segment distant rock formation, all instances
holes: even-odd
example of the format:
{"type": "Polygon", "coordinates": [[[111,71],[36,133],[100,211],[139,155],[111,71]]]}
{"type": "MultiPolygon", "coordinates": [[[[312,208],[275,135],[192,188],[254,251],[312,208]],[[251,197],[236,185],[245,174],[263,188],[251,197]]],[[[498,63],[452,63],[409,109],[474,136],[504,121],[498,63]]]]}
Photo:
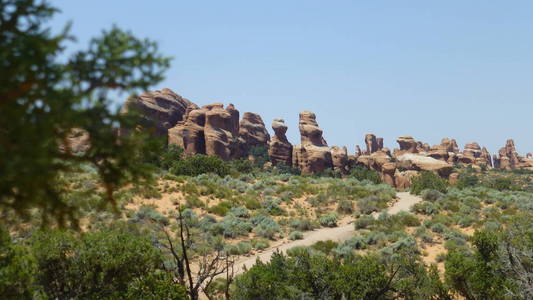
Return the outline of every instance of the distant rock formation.
{"type": "MultiPolygon", "coordinates": [[[[283,119],[274,119],[272,126],[275,135],[271,138],[260,115],[245,111],[241,121],[239,112],[232,103],[225,107],[221,102],[200,107],[169,89],[150,92],[128,99],[122,110],[126,112],[132,109],[139,111],[143,119],[140,129],[152,130],[156,136],[167,137],[169,144],[175,144],[184,149],[185,155],[204,154],[217,156],[224,160],[247,157],[252,147],[267,147],[272,165],[284,165],[300,168],[303,174],[319,173],[332,170],[344,174],[349,173],[349,166],[360,165],[380,173],[383,181],[399,188],[409,188],[412,179],[421,171],[431,171],[453,182],[458,180],[458,174],[453,172],[454,165],[508,169],[533,169],[533,156],[530,152],[524,157],[519,156],[516,150],[514,141],[510,139],[497,155],[491,156],[488,150],[475,142],[467,143],[462,153],[455,139],[443,138],[439,144],[433,146],[416,140],[411,136],[401,136],[397,140],[400,149],[394,149],[393,153],[385,147],[383,139],[371,133],[366,134],[364,138],[366,147],[364,152],[357,144],[354,156],[349,156],[346,147],[333,146],[329,147],[318,124],[314,112],[302,111],[299,116],[300,145],[293,146],[286,137],[287,127],[283,119]]],[[[63,151],[84,152],[90,148],[88,133],[82,130],[74,130],[67,138],[66,144],[60,146],[63,151]]]]}
{"type": "Polygon", "coordinates": [[[509,139],[504,147],[499,150],[498,156],[494,155],[494,167],[507,170],[522,169],[526,169],[533,170],[533,159],[529,156],[523,157],[519,156],[516,150],[514,140],[509,139]]]}
{"type": "Polygon", "coordinates": [[[269,147],[269,154],[271,161],[273,165],[277,165],[282,164],[288,166],[292,166],[292,159],[293,147],[291,143],[287,140],[286,133],[288,128],[285,124],[284,119],[274,119],[272,124],[272,128],[275,133],[270,142],[269,147]]]}
{"type": "Polygon", "coordinates": [[[304,174],[319,173],[333,168],[333,164],[331,152],[323,136],[323,132],[319,127],[314,113],[307,111],[302,111],[299,116],[299,127],[301,138],[301,144],[293,147],[293,166],[299,167],[304,174]]]}
{"type": "Polygon", "coordinates": [[[159,136],[166,137],[168,130],[184,119],[183,117],[188,107],[194,104],[190,101],[182,97],[169,89],[162,89],[164,90],[143,93],[137,97],[132,97],[127,100],[123,107],[123,113],[134,109],[140,113],[144,120],[143,124],[139,124],[145,128],[153,128],[155,135],[159,136]]]}

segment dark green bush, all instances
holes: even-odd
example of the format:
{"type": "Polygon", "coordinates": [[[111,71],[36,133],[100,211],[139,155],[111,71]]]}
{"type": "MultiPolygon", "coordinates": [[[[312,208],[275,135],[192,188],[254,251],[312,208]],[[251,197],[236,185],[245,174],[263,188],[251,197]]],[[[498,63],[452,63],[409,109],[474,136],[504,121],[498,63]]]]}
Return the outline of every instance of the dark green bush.
{"type": "Polygon", "coordinates": [[[357,165],[350,170],[350,176],[360,181],[367,180],[376,184],[378,184],[382,182],[380,174],[376,171],[367,169],[366,167],[360,166],[357,165]]]}
{"type": "Polygon", "coordinates": [[[448,184],[447,180],[443,179],[433,172],[423,171],[420,175],[412,179],[411,189],[411,193],[418,195],[420,195],[423,190],[430,189],[436,190],[442,193],[446,193],[448,184]]]}
{"type": "Polygon", "coordinates": [[[177,175],[196,176],[201,174],[212,173],[216,174],[223,177],[229,174],[230,170],[229,165],[219,158],[215,156],[209,156],[205,155],[197,154],[178,161],[174,163],[170,171],[174,174],[177,175]]]}

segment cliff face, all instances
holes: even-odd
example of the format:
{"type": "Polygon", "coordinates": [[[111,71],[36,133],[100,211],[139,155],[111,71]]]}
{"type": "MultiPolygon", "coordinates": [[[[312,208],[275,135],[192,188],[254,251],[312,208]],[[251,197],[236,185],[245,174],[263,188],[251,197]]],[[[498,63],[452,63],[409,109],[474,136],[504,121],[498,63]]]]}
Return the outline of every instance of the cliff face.
{"type": "MultiPolygon", "coordinates": [[[[455,139],[443,138],[440,144],[432,146],[417,140],[410,136],[402,136],[397,139],[398,147],[392,151],[383,147],[384,140],[370,133],[365,135],[365,152],[357,145],[355,156],[349,156],[346,147],[328,146],[314,113],[309,111],[302,111],[299,115],[300,144],[293,146],[286,137],[288,127],[282,119],[274,119],[272,123],[274,134],[272,139],[260,114],[245,112],[240,120],[240,112],[231,103],[226,107],[221,103],[214,103],[200,107],[169,89],[145,93],[137,97],[128,99],[124,106],[124,110],[136,109],[144,117],[140,128],[150,128],[155,135],[168,137],[168,142],[182,147],[187,155],[204,154],[217,156],[225,160],[247,157],[252,147],[267,147],[273,166],[284,165],[300,168],[304,174],[320,173],[334,170],[342,174],[348,173],[351,165],[360,165],[380,173],[384,182],[403,188],[408,187],[412,178],[420,171],[431,171],[451,180],[456,180],[457,174],[452,174],[453,165],[471,166],[476,168],[533,169],[533,159],[531,155],[519,156],[513,140],[509,140],[497,155],[491,156],[487,149],[475,142],[467,143],[462,152],[455,139]]],[[[76,139],[71,142],[76,146],[76,139]]]]}

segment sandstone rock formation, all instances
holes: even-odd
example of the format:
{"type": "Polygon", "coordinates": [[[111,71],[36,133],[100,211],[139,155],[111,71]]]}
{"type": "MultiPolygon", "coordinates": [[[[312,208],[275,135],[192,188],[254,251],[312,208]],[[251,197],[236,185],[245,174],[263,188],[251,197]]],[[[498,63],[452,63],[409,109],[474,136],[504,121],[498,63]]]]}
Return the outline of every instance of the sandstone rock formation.
{"type": "Polygon", "coordinates": [[[533,170],[533,160],[527,155],[524,157],[519,156],[516,150],[514,140],[509,139],[504,147],[499,150],[498,156],[494,155],[494,164],[495,168],[499,168],[508,170],[521,169],[529,169],[533,170]]]}
{"type": "Polygon", "coordinates": [[[206,154],[206,147],[204,129],[207,109],[194,108],[196,109],[188,110],[192,107],[189,107],[184,121],[180,121],[176,126],[168,130],[168,140],[169,144],[175,144],[184,149],[184,153],[187,155],[200,154],[206,154]]]}
{"type": "Polygon", "coordinates": [[[248,112],[243,113],[243,118],[240,123],[238,134],[240,139],[241,147],[243,153],[245,156],[252,147],[268,147],[270,139],[270,136],[260,115],[254,113],[248,112]]]}
{"type": "Polygon", "coordinates": [[[365,154],[368,155],[376,152],[383,149],[383,138],[378,138],[373,134],[366,134],[365,138],[366,150],[365,154]]]}
{"type": "Polygon", "coordinates": [[[418,144],[414,138],[410,136],[402,136],[397,139],[397,141],[400,147],[400,149],[399,149],[401,153],[418,153],[418,144]]]}
{"type": "Polygon", "coordinates": [[[70,131],[65,140],[59,142],[59,147],[60,151],[67,153],[77,154],[87,152],[90,148],[90,138],[89,133],[85,130],[79,128],[75,128],[70,131]]]}
{"type": "Polygon", "coordinates": [[[202,107],[207,110],[204,130],[207,155],[214,155],[219,157],[224,160],[227,160],[238,157],[237,151],[238,147],[238,142],[237,137],[232,134],[239,131],[236,127],[235,116],[239,114],[232,105],[228,109],[224,109],[223,104],[219,103],[214,104],[202,107]]]}
{"type": "Polygon", "coordinates": [[[410,153],[406,153],[397,157],[398,163],[398,167],[409,170],[424,171],[430,171],[438,173],[441,177],[448,178],[453,170],[453,165],[446,162],[429,157],[424,156],[410,153]]]}
{"type": "Polygon", "coordinates": [[[283,119],[274,119],[272,124],[272,128],[275,133],[270,142],[269,147],[269,154],[272,164],[275,165],[283,164],[287,166],[292,166],[292,158],[293,146],[288,140],[286,136],[287,128],[283,119]]]}
{"type": "Polygon", "coordinates": [[[322,135],[322,131],[319,127],[314,113],[307,111],[302,111],[299,116],[299,127],[301,138],[301,145],[293,146],[293,166],[299,167],[304,174],[317,173],[333,168],[332,158],[330,149],[322,135]]]}
{"type": "Polygon", "coordinates": [[[166,137],[168,129],[174,127],[178,121],[182,121],[187,108],[194,104],[190,101],[182,97],[169,89],[162,89],[164,90],[144,93],[137,97],[132,97],[128,99],[123,107],[123,112],[134,110],[138,111],[144,120],[143,124],[139,124],[146,128],[155,128],[154,133],[158,136],[166,137]]]}
{"type": "Polygon", "coordinates": [[[335,170],[343,174],[347,173],[348,171],[347,167],[349,158],[348,157],[347,147],[343,147],[333,146],[332,148],[331,146],[331,151],[332,161],[334,169],[335,170]]]}

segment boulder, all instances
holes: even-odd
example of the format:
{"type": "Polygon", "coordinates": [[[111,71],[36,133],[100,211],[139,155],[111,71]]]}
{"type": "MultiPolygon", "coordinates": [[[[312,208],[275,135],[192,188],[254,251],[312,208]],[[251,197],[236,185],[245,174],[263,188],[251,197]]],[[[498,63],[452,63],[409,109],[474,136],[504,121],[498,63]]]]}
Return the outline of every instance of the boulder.
{"type": "Polygon", "coordinates": [[[453,165],[443,161],[435,159],[431,157],[424,156],[411,153],[407,153],[397,157],[398,162],[398,166],[408,170],[425,171],[430,171],[435,172],[444,178],[448,178],[453,170],[453,165]]]}
{"type": "Polygon", "coordinates": [[[419,172],[417,171],[412,170],[400,171],[396,169],[394,176],[395,187],[401,190],[410,188],[412,181],[414,177],[418,176],[419,172]]]}
{"type": "Polygon", "coordinates": [[[269,154],[272,164],[275,165],[283,164],[287,166],[292,166],[292,158],[293,146],[288,140],[286,136],[287,128],[283,119],[274,119],[272,124],[272,128],[275,133],[270,142],[269,147],[269,154]]]}
{"type": "Polygon", "coordinates": [[[130,97],[125,103],[122,109],[123,113],[134,110],[141,114],[143,121],[140,125],[144,128],[153,128],[156,136],[166,137],[168,130],[176,125],[180,121],[184,120],[184,115],[188,107],[194,104],[190,101],[182,97],[169,89],[162,89],[164,90],[143,93],[137,97],[130,97]]]}

